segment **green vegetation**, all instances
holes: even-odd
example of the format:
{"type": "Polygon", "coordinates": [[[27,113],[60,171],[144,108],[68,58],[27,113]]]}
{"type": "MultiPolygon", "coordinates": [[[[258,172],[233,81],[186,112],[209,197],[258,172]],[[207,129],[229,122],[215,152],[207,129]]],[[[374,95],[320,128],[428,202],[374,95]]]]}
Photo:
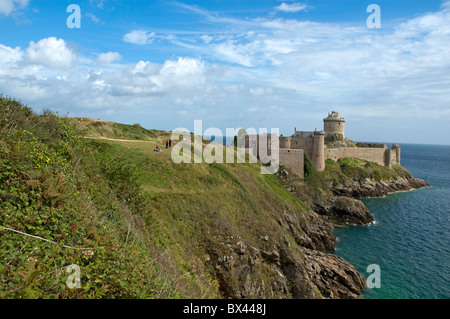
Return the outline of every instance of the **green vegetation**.
{"type": "Polygon", "coordinates": [[[385,144],[375,143],[364,143],[358,142],[360,143],[356,143],[356,147],[365,148],[384,148],[385,144]]]}
{"type": "MultiPolygon", "coordinates": [[[[277,221],[281,213],[287,210],[295,214],[302,214],[307,206],[285,190],[274,175],[260,175],[260,164],[174,164],[166,148],[160,153],[152,151],[156,145],[163,145],[168,133],[108,122],[84,119],[72,119],[47,112],[38,116],[31,109],[12,99],[0,97],[0,298],[214,298],[222,296],[211,263],[205,256],[210,246],[219,243],[225,236],[240,236],[247,244],[264,249],[272,246],[287,235],[277,221]],[[65,285],[69,274],[65,271],[71,263],[81,267],[81,288],[70,289],[65,285]],[[261,242],[260,235],[268,236],[271,240],[261,242]]],[[[268,279],[265,286],[270,287],[270,280],[277,276],[270,268],[254,269],[254,276],[268,279]]],[[[308,178],[313,182],[319,174],[311,169],[308,178]]]]}
{"type": "Polygon", "coordinates": [[[129,125],[86,118],[74,118],[78,124],[77,129],[81,130],[85,130],[87,136],[92,137],[97,137],[120,139],[142,140],[151,141],[156,141],[159,135],[165,132],[154,130],[149,130],[145,129],[139,124],[129,125]]]}
{"type": "Polygon", "coordinates": [[[327,186],[323,178],[320,173],[316,170],[312,162],[309,158],[305,151],[304,156],[304,178],[306,183],[309,187],[316,188],[323,190],[327,190],[327,186]]]}
{"type": "Polygon", "coordinates": [[[411,177],[410,173],[400,165],[396,164],[390,169],[390,168],[371,162],[365,160],[353,158],[342,158],[335,162],[330,159],[325,160],[326,168],[321,174],[327,183],[334,185],[350,185],[355,181],[362,181],[368,178],[378,182],[384,180],[397,179],[400,177],[411,177]]]}
{"type": "Polygon", "coordinates": [[[313,208],[317,208],[317,203],[323,203],[327,201],[332,194],[328,188],[326,182],[321,173],[317,171],[312,162],[306,153],[304,153],[304,178],[303,180],[299,177],[291,172],[289,168],[282,166],[282,170],[287,171],[289,175],[283,176],[286,174],[280,174],[279,179],[285,189],[289,189],[294,190],[296,198],[300,198],[304,203],[304,209],[310,210],[313,208]]]}

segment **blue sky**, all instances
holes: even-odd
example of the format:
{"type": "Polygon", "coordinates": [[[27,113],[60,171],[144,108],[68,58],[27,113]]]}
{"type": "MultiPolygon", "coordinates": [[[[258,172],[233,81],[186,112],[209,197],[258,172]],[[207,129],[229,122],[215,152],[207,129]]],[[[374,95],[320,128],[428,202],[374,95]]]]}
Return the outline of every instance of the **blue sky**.
{"type": "Polygon", "coordinates": [[[37,110],[48,108],[70,116],[82,116],[133,124],[140,123],[145,127],[169,130],[179,127],[193,128],[193,120],[202,119],[204,127],[233,128],[279,128],[282,134],[291,135],[295,126],[299,130],[322,129],[322,119],[334,108],[347,120],[347,136],[356,140],[414,143],[450,144],[450,1],[430,0],[370,0],[309,0],[280,1],[276,0],[140,1],[106,0],[69,1],[33,0],[0,0],[0,93],[17,98],[37,110]],[[366,22],[368,15],[365,8],[373,3],[381,7],[381,29],[368,29],[366,22]],[[66,26],[69,4],[78,4],[81,9],[81,29],[71,29],[66,26]]]}

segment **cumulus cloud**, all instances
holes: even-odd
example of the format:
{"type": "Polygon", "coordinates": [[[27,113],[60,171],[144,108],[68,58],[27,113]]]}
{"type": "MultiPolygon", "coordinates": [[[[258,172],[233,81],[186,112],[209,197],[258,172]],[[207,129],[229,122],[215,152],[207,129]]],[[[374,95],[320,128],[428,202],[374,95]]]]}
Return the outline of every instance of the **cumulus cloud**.
{"type": "Polygon", "coordinates": [[[58,39],[55,37],[50,37],[48,38],[42,39],[36,43],[32,41],[29,44],[29,46],[26,51],[26,59],[31,63],[57,68],[67,68],[71,67],[72,63],[75,59],[75,55],[72,50],[67,47],[66,42],[62,39],[58,39]]]}
{"type": "Polygon", "coordinates": [[[305,10],[307,8],[307,4],[297,3],[288,4],[283,2],[282,4],[274,8],[277,9],[275,10],[286,12],[293,13],[305,10]]]}
{"type": "Polygon", "coordinates": [[[155,33],[143,30],[134,30],[124,35],[123,40],[124,41],[129,43],[142,45],[151,44],[154,40],[155,33]]]}
{"type": "Polygon", "coordinates": [[[5,46],[1,44],[0,45],[0,65],[14,64],[15,63],[21,60],[23,56],[23,53],[19,47],[13,48],[5,46]]]}
{"type": "Polygon", "coordinates": [[[29,1],[30,0],[1,0],[0,3],[0,14],[6,15],[7,16],[11,14],[13,12],[24,8],[28,5],[29,1]]]}
{"type": "Polygon", "coordinates": [[[118,61],[122,59],[122,56],[117,52],[106,52],[108,53],[103,53],[98,55],[97,59],[94,61],[98,64],[109,64],[113,62],[118,61]]]}

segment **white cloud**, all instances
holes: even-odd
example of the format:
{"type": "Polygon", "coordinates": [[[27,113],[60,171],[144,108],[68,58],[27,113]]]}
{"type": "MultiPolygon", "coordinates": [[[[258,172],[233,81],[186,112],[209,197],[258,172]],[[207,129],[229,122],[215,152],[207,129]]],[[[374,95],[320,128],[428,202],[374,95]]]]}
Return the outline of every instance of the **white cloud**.
{"type": "Polygon", "coordinates": [[[94,61],[98,64],[109,64],[113,62],[118,61],[122,59],[122,56],[117,52],[106,52],[108,53],[103,53],[98,55],[97,59],[94,61]]]}
{"type": "Polygon", "coordinates": [[[209,44],[214,38],[212,36],[206,35],[202,35],[200,38],[205,42],[203,43],[209,44]]]}
{"type": "Polygon", "coordinates": [[[103,21],[93,14],[89,12],[88,11],[85,15],[94,22],[98,24],[103,24],[103,21]]]}
{"type": "Polygon", "coordinates": [[[124,35],[123,40],[124,41],[129,43],[142,45],[151,44],[154,40],[155,34],[156,33],[143,30],[134,30],[124,35]]]}
{"type": "Polygon", "coordinates": [[[0,44],[0,65],[4,65],[17,63],[19,61],[23,58],[23,53],[20,48],[21,47],[11,48],[0,44]]]}
{"type": "Polygon", "coordinates": [[[274,8],[277,9],[275,10],[286,12],[293,13],[305,10],[307,8],[307,4],[297,3],[288,4],[283,2],[282,4],[274,8]]]}
{"type": "Polygon", "coordinates": [[[0,3],[0,14],[6,15],[7,16],[11,14],[12,12],[23,9],[24,8],[28,5],[29,1],[30,0],[1,0],[0,3]]]}
{"type": "Polygon", "coordinates": [[[234,41],[228,41],[223,43],[215,45],[214,48],[215,54],[222,59],[226,61],[239,64],[248,67],[254,66],[251,60],[250,53],[245,45],[237,45],[232,42],[234,41]]]}
{"type": "Polygon", "coordinates": [[[26,59],[31,63],[57,68],[67,68],[71,67],[72,63],[76,57],[72,50],[67,47],[66,42],[62,39],[58,39],[54,37],[50,37],[48,38],[42,39],[36,43],[31,41],[26,51],[26,59]]]}
{"type": "Polygon", "coordinates": [[[269,94],[273,93],[273,89],[271,88],[250,88],[249,92],[254,95],[260,95],[269,94]]]}
{"type": "Polygon", "coordinates": [[[167,60],[157,74],[151,77],[152,82],[156,84],[161,89],[167,89],[173,87],[178,87],[187,88],[202,84],[205,80],[204,75],[204,68],[205,70],[204,62],[199,59],[185,58],[180,57],[177,61],[171,60],[167,60]]]}

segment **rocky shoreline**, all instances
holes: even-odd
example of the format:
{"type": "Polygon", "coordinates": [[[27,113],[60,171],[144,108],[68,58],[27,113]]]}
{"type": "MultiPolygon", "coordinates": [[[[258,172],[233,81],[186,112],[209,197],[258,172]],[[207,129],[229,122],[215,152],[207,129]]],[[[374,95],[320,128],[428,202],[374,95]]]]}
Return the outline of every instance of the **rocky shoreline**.
{"type": "Polygon", "coordinates": [[[356,198],[368,198],[381,197],[391,193],[403,191],[408,191],[431,186],[422,179],[410,176],[412,177],[406,177],[391,178],[388,180],[375,181],[369,178],[367,178],[361,181],[356,181],[348,185],[329,185],[331,191],[337,196],[346,196],[356,198]]]}
{"type": "Polygon", "coordinates": [[[302,179],[282,166],[277,175],[278,181],[293,195],[310,207],[304,212],[286,210],[279,212],[276,221],[284,231],[274,237],[267,236],[262,229],[260,237],[256,242],[245,241],[240,236],[223,236],[217,241],[208,243],[206,248],[208,265],[213,269],[224,297],[233,299],[246,298],[296,298],[309,299],[313,298],[348,299],[360,298],[366,283],[365,279],[350,263],[334,254],[337,239],[333,232],[334,227],[348,224],[361,226],[373,223],[374,219],[365,205],[359,200],[351,197],[367,197],[382,196],[393,191],[402,191],[429,186],[425,181],[409,176],[397,176],[388,180],[376,181],[368,179],[361,182],[354,181],[345,185],[332,185],[327,183],[316,170],[312,179],[302,179]]]}
{"type": "Polygon", "coordinates": [[[308,265],[308,274],[314,284],[320,292],[322,297],[329,298],[358,298],[366,284],[365,280],[356,270],[353,266],[343,259],[327,252],[335,252],[336,238],[332,231],[335,226],[346,224],[362,226],[372,223],[374,219],[367,207],[357,198],[380,197],[393,192],[404,191],[430,186],[424,181],[412,176],[398,177],[377,181],[367,178],[362,181],[355,181],[346,185],[333,185],[328,183],[325,189],[319,187],[311,188],[306,182],[282,167],[278,174],[279,181],[295,196],[307,204],[313,210],[306,213],[301,220],[297,220],[290,214],[285,212],[282,223],[284,228],[293,235],[298,245],[302,246],[308,265]]]}

